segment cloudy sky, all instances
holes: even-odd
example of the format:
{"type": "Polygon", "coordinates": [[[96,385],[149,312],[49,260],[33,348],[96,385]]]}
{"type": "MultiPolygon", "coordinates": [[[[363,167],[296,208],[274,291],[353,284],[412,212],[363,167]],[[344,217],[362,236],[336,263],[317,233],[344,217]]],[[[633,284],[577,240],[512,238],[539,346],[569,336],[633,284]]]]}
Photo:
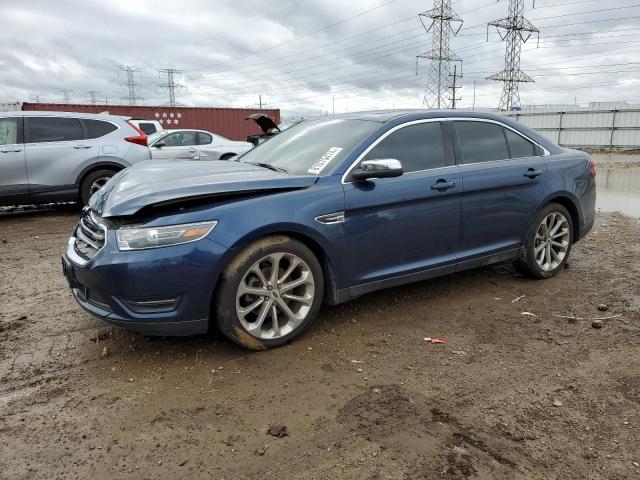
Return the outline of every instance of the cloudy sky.
{"type": "MultiPolygon", "coordinates": [[[[416,56],[431,50],[431,34],[424,31],[417,14],[432,7],[432,0],[321,0],[290,1],[224,0],[162,1],[113,0],[105,1],[82,0],[16,1],[0,0],[0,101],[30,101],[38,93],[42,101],[59,102],[62,89],[70,89],[72,103],[87,103],[92,89],[111,103],[125,103],[124,75],[118,75],[116,65],[138,66],[136,77],[141,104],[156,105],[169,101],[157,70],[170,67],[182,70],[177,101],[190,106],[255,106],[261,97],[267,106],[280,108],[288,115],[321,113],[335,108],[336,112],[382,108],[421,107],[428,65],[421,60],[416,73],[416,56]]],[[[540,31],[540,43],[535,36],[523,46],[522,67],[537,83],[521,85],[522,104],[534,104],[615,101],[640,102],[640,0],[535,0],[525,0],[526,16],[540,31]]],[[[471,107],[475,80],[477,107],[497,107],[502,85],[484,78],[503,69],[505,45],[493,28],[487,38],[486,22],[506,16],[507,0],[453,0],[453,8],[465,22],[457,37],[451,39],[451,48],[464,60],[460,107],[471,107]]]]}

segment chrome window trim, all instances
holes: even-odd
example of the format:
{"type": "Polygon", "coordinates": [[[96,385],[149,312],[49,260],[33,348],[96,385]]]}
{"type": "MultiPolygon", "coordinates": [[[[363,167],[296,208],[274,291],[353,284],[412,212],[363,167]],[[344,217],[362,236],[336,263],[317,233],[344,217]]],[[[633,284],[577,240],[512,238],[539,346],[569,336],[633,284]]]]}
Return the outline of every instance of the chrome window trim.
{"type": "MultiPolygon", "coordinates": [[[[443,122],[447,120],[446,118],[432,118],[428,119],[421,119],[403,123],[394,127],[383,134],[379,137],[363,152],[359,155],[341,177],[341,182],[343,185],[356,182],[347,182],[346,179],[351,172],[367,154],[388,136],[396,131],[406,127],[418,124],[436,122],[443,122]]],[[[415,173],[434,170],[442,168],[448,168],[452,166],[445,166],[441,167],[437,167],[433,169],[428,169],[415,171],[404,173],[402,176],[415,173]]]]}
{"type": "MultiPolygon", "coordinates": [[[[472,121],[496,124],[508,129],[537,146],[542,150],[543,154],[538,156],[543,157],[551,155],[551,153],[543,146],[511,126],[497,120],[474,117],[449,117],[445,120],[454,122],[457,121],[472,121]]],[[[481,162],[465,163],[464,165],[480,164],[507,160],[516,160],[520,158],[533,158],[531,157],[514,157],[512,158],[493,160],[486,162],[481,162]]]]}

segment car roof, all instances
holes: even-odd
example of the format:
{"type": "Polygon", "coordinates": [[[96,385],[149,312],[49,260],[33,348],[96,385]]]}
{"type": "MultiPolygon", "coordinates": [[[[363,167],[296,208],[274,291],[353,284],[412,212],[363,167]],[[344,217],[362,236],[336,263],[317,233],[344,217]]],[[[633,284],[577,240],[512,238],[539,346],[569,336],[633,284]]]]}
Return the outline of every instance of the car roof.
{"type": "Polygon", "coordinates": [[[375,121],[384,123],[404,117],[413,117],[417,119],[442,118],[449,118],[453,117],[462,118],[466,117],[496,120],[503,122],[507,118],[503,115],[491,113],[465,110],[435,110],[413,109],[400,109],[396,110],[381,110],[357,112],[335,115],[334,117],[349,119],[375,121]]]}
{"type": "Polygon", "coordinates": [[[98,114],[82,112],[47,111],[17,111],[15,112],[1,112],[1,115],[6,117],[11,116],[26,116],[33,117],[42,116],[49,117],[53,116],[58,117],[76,117],[92,119],[114,120],[115,119],[128,120],[132,117],[98,113],[98,114]]]}

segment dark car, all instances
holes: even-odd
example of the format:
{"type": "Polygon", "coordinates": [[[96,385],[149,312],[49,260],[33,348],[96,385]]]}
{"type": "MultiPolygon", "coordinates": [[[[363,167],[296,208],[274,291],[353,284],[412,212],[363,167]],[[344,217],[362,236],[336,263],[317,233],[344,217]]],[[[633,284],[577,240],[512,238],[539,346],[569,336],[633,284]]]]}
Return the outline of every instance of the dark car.
{"type": "Polygon", "coordinates": [[[503,116],[457,111],[394,111],[343,115],[307,121],[268,140],[236,161],[184,162],[169,165],[146,161],[120,172],[92,198],[68,244],[63,260],[65,274],[80,306],[110,323],[151,334],[185,335],[202,333],[217,327],[232,340],[248,348],[263,349],[284,344],[309,327],[323,303],[337,304],[374,291],[502,261],[514,261],[523,272],[540,280],[561,272],[575,243],[591,229],[595,214],[595,168],[587,153],[562,148],[532,130],[503,116]]]}
{"type": "Polygon", "coordinates": [[[291,121],[282,122],[278,124],[270,117],[262,113],[255,113],[246,117],[246,120],[252,120],[258,125],[263,132],[263,134],[257,135],[249,135],[247,138],[247,142],[257,146],[258,145],[270,137],[290,128],[302,122],[304,119],[299,119],[291,121]]]}

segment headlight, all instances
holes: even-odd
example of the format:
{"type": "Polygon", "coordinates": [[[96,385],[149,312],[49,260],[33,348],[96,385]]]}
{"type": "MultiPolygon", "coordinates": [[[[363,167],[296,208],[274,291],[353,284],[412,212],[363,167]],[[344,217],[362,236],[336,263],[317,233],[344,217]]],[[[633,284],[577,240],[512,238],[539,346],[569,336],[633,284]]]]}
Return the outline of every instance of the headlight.
{"type": "Polygon", "coordinates": [[[210,233],[218,223],[216,220],[209,222],[204,222],[169,226],[140,228],[134,227],[124,227],[116,231],[118,250],[123,251],[145,249],[176,245],[192,242],[202,239],[210,233]]]}

